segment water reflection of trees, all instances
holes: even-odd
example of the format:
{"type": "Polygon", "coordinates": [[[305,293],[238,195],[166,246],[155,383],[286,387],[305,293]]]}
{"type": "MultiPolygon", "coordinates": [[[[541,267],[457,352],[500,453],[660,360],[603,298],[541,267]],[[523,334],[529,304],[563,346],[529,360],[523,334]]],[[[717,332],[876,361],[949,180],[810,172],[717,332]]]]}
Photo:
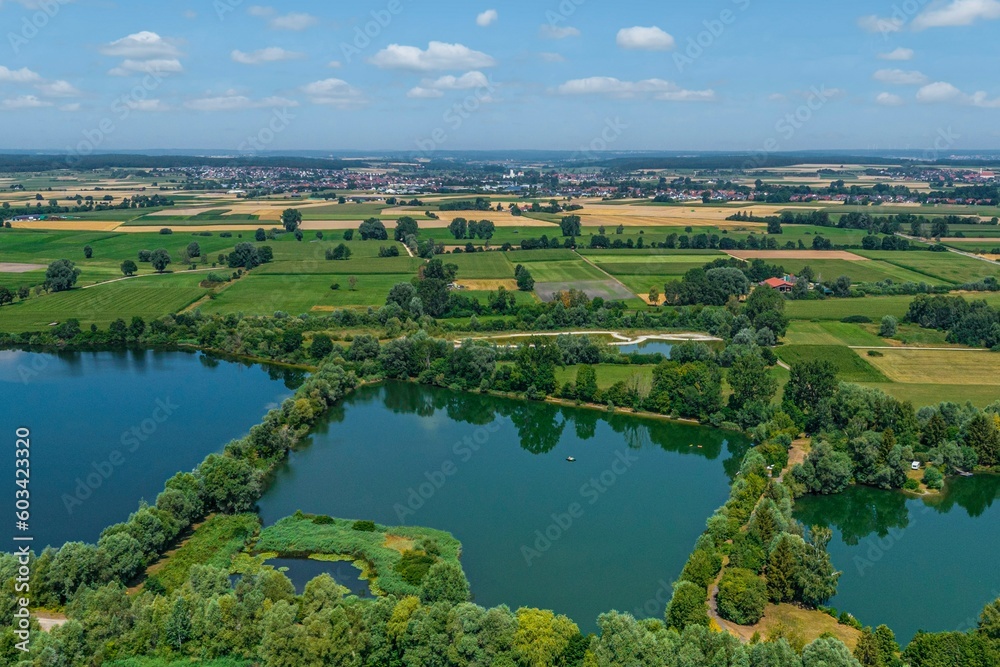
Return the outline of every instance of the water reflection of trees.
{"type": "MultiPolygon", "coordinates": [[[[866,487],[852,487],[843,493],[830,496],[810,496],[802,498],[796,503],[795,516],[806,525],[818,525],[838,528],[846,545],[856,545],[864,538],[873,534],[883,538],[893,529],[906,528],[909,524],[908,496],[900,492],[879,490],[866,487]]],[[[946,514],[954,510],[956,506],[961,507],[973,518],[981,516],[1000,495],[1000,475],[978,475],[971,478],[959,478],[950,480],[943,495],[924,501],[926,505],[941,514],[946,514]]]]}
{"type": "Polygon", "coordinates": [[[955,478],[948,481],[944,493],[938,501],[929,504],[937,511],[941,513],[947,513],[953,510],[956,505],[965,509],[969,516],[973,518],[979,517],[992,506],[994,500],[1000,497],[1000,475],[978,475],[970,478],[955,478]]]}
{"type": "Polygon", "coordinates": [[[452,421],[480,426],[486,425],[500,418],[508,419],[517,431],[521,447],[534,454],[544,454],[555,448],[562,438],[568,425],[572,424],[576,436],[583,441],[597,437],[598,425],[604,423],[631,448],[639,449],[657,446],[666,451],[703,457],[714,460],[725,452],[730,455],[723,464],[728,475],[734,475],[749,444],[744,438],[714,429],[660,420],[644,419],[621,413],[611,414],[589,409],[553,405],[549,403],[514,400],[405,383],[385,383],[379,389],[361,389],[348,402],[369,402],[376,394],[388,409],[397,414],[414,414],[427,418],[443,410],[452,421]]]}
{"type": "Polygon", "coordinates": [[[905,528],[909,523],[906,496],[901,493],[884,491],[865,487],[851,487],[842,493],[828,496],[809,496],[802,498],[796,503],[795,517],[807,526],[836,527],[841,533],[843,541],[849,545],[855,545],[872,533],[884,538],[892,528],[905,528]]]}

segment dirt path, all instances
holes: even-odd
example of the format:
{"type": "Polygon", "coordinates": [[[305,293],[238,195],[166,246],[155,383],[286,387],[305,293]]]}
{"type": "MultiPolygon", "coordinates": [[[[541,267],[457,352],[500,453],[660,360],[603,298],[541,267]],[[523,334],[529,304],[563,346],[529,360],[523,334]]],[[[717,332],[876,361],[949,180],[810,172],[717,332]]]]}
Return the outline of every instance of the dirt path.
{"type": "MultiPolygon", "coordinates": [[[[983,256],[949,247],[948,246],[947,251],[953,253],[995,265],[1000,265],[1000,261],[994,260],[983,256]]],[[[916,242],[930,245],[931,242],[927,240],[897,232],[897,236],[916,242]]]]}
{"type": "Polygon", "coordinates": [[[52,612],[37,611],[32,614],[37,621],[42,631],[49,632],[54,628],[63,625],[69,621],[65,614],[52,612]]]}

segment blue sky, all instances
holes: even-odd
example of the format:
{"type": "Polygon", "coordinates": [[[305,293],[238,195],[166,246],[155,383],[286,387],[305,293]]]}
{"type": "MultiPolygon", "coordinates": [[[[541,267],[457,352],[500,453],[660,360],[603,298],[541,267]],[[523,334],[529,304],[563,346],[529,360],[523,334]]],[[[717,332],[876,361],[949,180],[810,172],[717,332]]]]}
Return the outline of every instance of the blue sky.
{"type": "Polygon", "coordinates": [[[0,0],[0,95],[1,149],[69,149],[81,152],[160,148],[215,149],[224,152],[307,149],[400,150],[429,153],[437,149],[690,150],[915,149],[943,155],[952,150],[1000,148],[1000,83],[996,76],[1000,0],[912,0],[818,3],[784,0],[631,1],[583,0],[386,0],[255,4],[249,0],[114,1],[110,0],[0,0]]]}

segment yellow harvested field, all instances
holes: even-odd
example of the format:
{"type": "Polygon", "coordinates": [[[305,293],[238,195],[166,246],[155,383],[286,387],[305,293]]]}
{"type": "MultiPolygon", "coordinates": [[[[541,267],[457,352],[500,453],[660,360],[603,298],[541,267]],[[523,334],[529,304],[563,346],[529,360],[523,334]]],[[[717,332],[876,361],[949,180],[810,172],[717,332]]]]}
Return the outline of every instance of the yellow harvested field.
{"type": "Polygon", "coordinates": [[[726,253],[740,259],[799,259],[859,261],[870,261],[870,259],[845,251],[784,250],[778,250],[773,251],[749,250],[745,251],[733,250],[726,253]]]}
{"type": "MultiPolygon", "coordinates": [[[[573,212],[583,218],[583,224],[587,226],[607,225],[644,226],[690,226],[697,225],[727,227],[740,226],[750,228],[764,226],[758,223],[736,222],[725,221],[730,216],[742,209],[730,207],[716,207],[697,204],[672,206],[585,204],[584,209],[573,212]]],[[[760,206],[747,203],[746,209],[752,209],[755,215],[775,215],[786,207],[772,206],[760,206]]]]}
{"type": "Polygon", "coordinates": [[[513,279],[497,279],[489,280],[485,279],[483,280],[459,280],[456,284],[469,290],[478,291],[492,291],[497,290],[501,286],[510,291],[517,291],[517,281],[513,279]]]}
{"type": "MultiPolygon", "coordinates": [[[[230,224],[214,225],[179,225],[171,226],[169,222],[164,224],[164,228],[171,228],[176,233],[213,232],[221,232],[225,231],[234,232],[254,231],[261,226],[255,222],[251,221],[243,225],[230,224]]],[[[147,226],[123,226],[115,229],[115,231],[123,233],[148,233],[158,231],[159,228],[147,226]]]]}
{"type": "Polygon", "coordinates": [[[1000,386],[1000,355],[993,352],[958,348],[953,350],[941,349],[878,349],[879,356],[868,356],[865,349],[854,350],[866,361],[875,366],[894,382],[906,384],[956,384],[961,385],[1000,386]]]}

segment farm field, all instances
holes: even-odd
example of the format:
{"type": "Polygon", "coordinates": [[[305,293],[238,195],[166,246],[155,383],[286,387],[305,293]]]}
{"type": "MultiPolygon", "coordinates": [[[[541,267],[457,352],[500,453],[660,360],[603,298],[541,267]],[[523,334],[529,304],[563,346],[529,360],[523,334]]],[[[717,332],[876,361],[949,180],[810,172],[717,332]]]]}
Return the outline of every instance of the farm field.
{"type": "Polygon", "coordinates": [[[780,359],[790,365],[808,361],[828,361],[834,364],[837,370],[838,379],[849,382],[883,382],[889,379],[885,375],[849,348],[844,346],[834,345],[783,345],[776,350],[780,359]]]}
{"type": "Polygon", "coordinates": [[[942,402],[963,402],[968,401],[981,408],[985,408],[1000,399],[1000,390],[996,386],[934,383],[924,384],[882,383],[858,383],[864,386],[878,389],[900,400],[911,402],[915,407],[934,406],[942,402]]]}
{"type": "Polygon", "coordinates": [[[0,330],[11,332],[40,331],[48,329],[50,324],[64,322],[71,318],[79,319],[82,327],[94,324],[105,329],[115,319],[122,318],[127,320],[134,316],[152,319],[180,311],[202,298],[209,291],[198,286],[206,274],[198,272],[157,275],[130,279],[86,289],[80,288],[33,298],[0,308],[0,330]]]}
{"type": "Polygon", "coordinates": [[[355,291],[349,288],[350,274],[303,274],[281,275],[253,274],[224,289],[213,299],[202,304],[200,308],[204,313],[271,315],[279,311],[294,315],[332,310],[340,307],[373,306],[382,306],[390,289],[397,283],[408,282],[414,277],[410,274],[381,274],[357,275],[358,282],[355,291]],[[339,290],[331,290],[332,284],[340,284],[339,290]]]}
{"type": "Polygon", "coordinates": [[[809,345],[826,346],[849,346],[866,345],[875,346],[886,345],[885,340],[863,327],[877,328],[878,324],[868,325],[853,324],[834,321],[815,322],[799,321],[792,321],[789,326],[785,341],[789,346],[805,346],[809,345]]]}
{"type": "MultiPolygon", "coordinates": [[[[997,387],[997,398],[1000,399],[1000,375],[997,371],[1000,355],[994,352],[962,349],[948,350],[880,349],[878,357],[866,357],[868,362],[880,369],[883,374],[893,382],[907,384],[941,384],[984,385],[997,387]]],[[[857,350],[858,354],[865,354],[866,350],[857,350]]]]}
{"type": "Polygon", "coordinates": [[[989,276],[1000,277],[1000,266],[972,258],[960,256],[954,253],[913,251],[905,252],[861,251],[859,254],[925,276],[928,282],[935,281],[959,285],[976,281],[989,276]]]}

